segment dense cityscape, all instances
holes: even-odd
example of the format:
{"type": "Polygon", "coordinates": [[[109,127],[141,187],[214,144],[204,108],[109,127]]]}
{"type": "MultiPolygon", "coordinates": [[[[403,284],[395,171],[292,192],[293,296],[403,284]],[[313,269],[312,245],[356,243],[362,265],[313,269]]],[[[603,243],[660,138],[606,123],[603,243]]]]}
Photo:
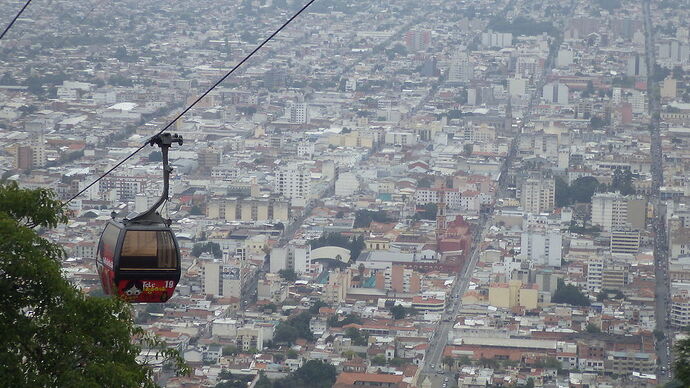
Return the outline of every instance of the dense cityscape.
{"type": "MultiPolygon", "coordinates": [[[[429,388],[528,387],[532,388],[683,387],[674,377],[675,347],[690,327],[690,187],[685,163],[690,160],[690,1],[571,0],[361,1],[319,0],[170,128],[185,141],[170,148],[170,198],[161,210],[175,233],[181,254],[181,277],[167,303],[132,303],[135,323],[179,352],[192,373],[178,376],[162,363],[152,365],[157,385],[168,387],[354,387],[429,388]]],[[[304,5],[294,0],[87,2],[53,0],[30,6],[0,44],[0,176],[26,189],[51,188],[62,202],[87,189],[69,202],[69,222],[39,232],[66,250],[61,269],[70,282],[91,297],[104,297],[96,266],[100,237],[106,222],[146,211],[162,195],[161,151],[149,146],[92,186],[92,182],[147,141],[304,5]]],[[[0,15],[14,15],[24,2],[0,3],[0,15]]]]}

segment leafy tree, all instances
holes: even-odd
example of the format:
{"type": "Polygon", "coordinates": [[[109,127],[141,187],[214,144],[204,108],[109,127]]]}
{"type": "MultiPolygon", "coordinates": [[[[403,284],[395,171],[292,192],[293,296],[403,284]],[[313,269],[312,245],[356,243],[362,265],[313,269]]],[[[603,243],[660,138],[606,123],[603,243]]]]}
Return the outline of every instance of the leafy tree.
{"type": "Polygon", "coordinates": [[[426,177],[421,178],[417,183],[417,187],[420,188],[430,188],[432,183],[431,179],[430,178],[425,176],[426,177]]]}
{"type": "Polygon", "coordinates": [[[416,220],[424,219],[425,220],[435,220],[438,212],[438,208],[436,204],[434,203],[428,203],[423,206],[423,210],[422,212],[418,212],[414,215],[413,219],[416,220]]]}
{"type": "Polygon", "coordinates": [[[587,177],[581,177],[575,180],[571,186],[569,191],[569,195],[571,202],[578,203],[591,203],[591,198],[599,185],[599,183],[597,179],[588,175],[587,177]]]}
{"type": "Polygon", "coordinates": [[[593,323],[588,323],[585,330],[586,330],[587,333],[591,333],[593,334],[597,333],[601,333],[601,329],[593,323]]]}
{"type": "Polygon", "coordinates": [[[293,388],[297,387],[312,388],[330,388],[335,382],[337,373],[335,367],[329,363],[318,360],[310,360],[287,377],[271,381],[262,372],[258,381],[255,387],[266,388],[293,388]]]}
{"type": "Polygon", "coordinates": [[[161,341],[133,324],[131,306],[119,298],[97,298],[86,296],[63,277],[59,263],[66,255],[61,247],[39,236],[33,227],[52,228],[67,221],[66,212],[51,190],[41,189],[32,190],[20,189],[16,183],[0,184],[0,272],[3,276],[0,287],[3,297],[0,303],[0,359],[2,383],[6,386],[20,387],[69,386],[120,386],[155,387],[152,371],[147,365],[150,359],[140,364],[137,359],[142,348],[152,349],[156,358],[162,359],[180,373],[187,373],[188,369],[177,352],[166,348],[161,341]]]}
{"type": "Polygon", "coordinates": [[[299,355],[298,352],[293,349],[289,349],[286,354],[287,358],[290,359],[297,359],[298,355],[299,355]]]}
{"type": "Polygon", "coordinates": [[[609,189],[611,191],[617,191],[624,195],[633,195],[636,191],[632,183],[633,177],[631,170],[615,169],[613,173],[613,177],[612,182],[609,189]]]}
{"type": "Polygon", "coordinates": [[[390,310],[394,319],[402,319],[406,316],[407,312],[407,309],[401,305],[395,305],[390,308],[390,310]]]}
{"type": "Polygon", "coordinates": [[[462,355],[458,360],[458,364],[467,366],[472,365],[472,360],[466,355],[462,355]]]}
{"type": "Polygon", "coordinates": [[[268,379],[263,371],[260,371],[259,375],[259,379],[256,384],[254,388],[272,388],[273,384],[270,379],[268,379]]]}
{"type": "Polygon", "coordinates": [[[534,388],[535,385],[534,380],[532,377],[529,377],[527,380],[525,387],[526,388],[534,388]]]}
{"type": "Polygon", "coordinates": [[[663,331],[663,330],[658,329],[654,329],[653,332],[654,335],[658,342],[664,339],[665,338],[665,334],[663,331]]]}
{"type": "Polygon", "coordinates": [[[674,366],[674,371],[675,379],[680,381],[685,387],[690,386],[690,337],[678,341],[675,347],[676,352],[675,357],[674,366]]]}
{"type": "Polygon", "coordinates": [[[353,327],[349,327],[346,331],[344,335],[346,338],[350,338],[352,340],[352,344],[358,346],[366,346],[368,343],[368,337],[369,337],[367,333],[363,333],[358,329],[353,327]]]}
{"type": "Polygon", "coordinates": [[[449,368],[453,367],[454,363],[454,361],[453,357],[449,356],[444,356],[442,359],[442,364],[448,366],[449,368]]]}
{"type": "Polygon", "coordinates": [[[233,345],[227,345],[222,348],[222,353],[224,356],[227,355],[235,355],[239,353],[239,349],[237,346],[233,345]]]}
{"type": "Polygon", "coordinates": [[[598,116],[592,116],[590,120],[590,126],[594,129],[601,129],[605,127],[606,125],[610,124],[608,120],[605,119],[598,116]]]}
{"type": "Polygon", "coordinates": [[[467,143],[463,145],[463,155],[467,157],[471,156],[473,152],[473,147],[475,146],[471,143],[467,143]]]}
{"type": "Polygon", "coordinates": [[[405,365],[407,363],[404,359],[396,357],[395,357],[389,361],[389,365],[391,366],[398,367],[405,365]]]}
{"type": "Polygon", "coordinates": [[[557,288],[552,299],[552,302],[557,303],[565,303],[577,306],[589,306],[590,302],[588,298],[575,286],[571,285],[566,285],[562,279],[559,279],[557,288]]]}
{"type": "Polygon", "coordinates": [[[386,359],[384,355],[380,354],[379,354],[375,356],[371,359],[372,366],[373,365],[381,366],[386,364],[386,359]]]}
{"type": "Polygon", "coordinates": [[[312,249],[327,246],[336,246],[348,249],[350,252],[350,261],[356,261],[365,246],[364,237],[360,235],[355,237],[349,238],[339,233],[324,233],[317,239],[310,240],[309,242],[312,249]]]}
{"type": "Polygon", "coordinates": [[[392,218],[389,218],[386,212],[381,210],[379,211],[374,211],[363,209],[365,210],[360,210],[355,213],[354,229],[355,228],[370,227],[371,222],[375,222],[386,223],[394,221],[392,218]]]}
{"type": "Polygon", "coordinates": [[[569,187],[565,180],[558,175],[555,179],[555,201],[557,207],[564,207],[570,205],[569,191],[569,187]]]}
{"type": "Polygon", "coordinates": [[[317,315],[319,313],[319,309],[322,307],[330,307],[328,304],[320,300],[318,300],[309,308],[309,312],[313,315],[317,315]]]}
{"type": "Polygon", "coordinates": [[[497,369],[501,366],[500,365],[498,361],[492,358],[491,359],[482,357],[478,362],[479,364],[480,365],[486,368],[497,369]]]}
{"type": "Polygon", "coordinates": [[[292,317],[286,321],[279,323],[275,330],[274,341],[278,343],[294,343],[295,340],[299,338],[303,338],[310,341],[313,340],[313,334],[308,326],[311,319],[311,314],[308,312],[303,312],[292,317]]]}
{"type": "Polygon", "coordinates": [[[342,327],[351,323],[358,324],[362,324],[361,320],[358,315],[352,314],[348,314],[341,320],[337,314],[330,316],[327,322],[328,327],[342,327]]]}
{"type": "Polygon", "coordinates": [[[205,252],[212,253],[215,258],[222,258],[222,251],[218,243],[210,242],[206,242],[204,243],[196,243],[193,247],[191,252],[192,256],[198,257],[205,252]]]}
{"type": "Polygon", "coordinates": [[[280,277],[289,282],[293,282],[297,280],[297,275],[293,269],[284,269],[279,271],[278,273],[280,277]]]}

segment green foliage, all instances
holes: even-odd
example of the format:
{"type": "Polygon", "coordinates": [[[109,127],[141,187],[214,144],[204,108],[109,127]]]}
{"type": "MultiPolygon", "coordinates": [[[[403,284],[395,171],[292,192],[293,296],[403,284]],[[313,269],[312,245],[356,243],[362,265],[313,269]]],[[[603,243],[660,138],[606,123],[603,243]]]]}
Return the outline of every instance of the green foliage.
{"type": "Polygon", "coordinates": [[[20,189],[15,183],[0,186],[0,233],[3,237],[0,243],[0,273],[4,274],[0,287],[3,297],[0,303],[0,371],[3,385],[16,387],[73,386],[125,386],[154,387],[152,370],[146,365],[156,358],[172,365],[177,372],[189,373],[177,351],[166,348],[163,342],[133,325],[131,307],[119,298],[92,298],[82,293],[62,277],[60,262],[65,257],[63,248],[38,236],[33,227],[54,227],[66,221],[65,210],[52,191],[43,189],[31,190],[20,189]],[[142,348],[152,350],[152,355],[141,364],[136,361],[142,348]]]}
{"type": "Polygon", "coordinates": [[[297,359],[299,355],[298,352],[293,349],[289,349],[286,354],[287,358],[290,359],[297,359]]]}
{"type": "Polygon", "coordinates": [[[634,77],[626,76],[622,76],[620,77],[615,77],[612,81],[612,86],[618,87],[629,88],[633,88],[635,85],[635,79],[634,77]]]}
{"type": "Polygon", "coordinates": [[[498,361],[492,358],[491,359],[482,357],[478,362],[478,364],[485,368],[498,369],[500,368],[500,365],[498,361]]]}
{"type": "Polygon", "coordinates": [[[540,360],[535,363],[535,367],[540,368],[553,369],[557,369],[559,372],[562,368],[562,363],[557,359],[552,357],[548,357],[545,359],[540,360]]]}
{"type": "Polygon", "coordinates": [[[391,366],[398,367],[400,367],[408,363],[404,360],[404,359],[396,357],[394,357],[394,358],[390,360],[388,364],[391,366]]]}
{"type": "Polygon", "coordinates": [[[210,242],[206,242],[204,243],[196,243],[193,247],[191,252],[192,256],[199,257],[202,253],[207,252],[212,253],[215,258],[222,258],[222,252],[218,243],[210,242]]]}
{"type": "Polygon", "coordinates": [[[602,129],[606,127],[606,126],[610,124],[610,120],[608,120],[599,116],[592,116],[590,120],[590,125],[592,129],[602,129]]]}
{"type": "Polygon", "coordinates": [[[310,240],[309,242],[312,249],[327,246],[335,246],[345,248],[350,250],[350,259],[353,263],[358,258],[365,246],[364,241],[364,237],[360,235],[360,236],[349,238],[339,233],[334,232],[330,233],[323,233],[318,239],[310,240]]]}
{"type": "Polygon", "coordinates": [[[413,217],[414,221],[422,219],[427,220],[435,220],[437,215],[438,210],[437,209],[437,205],[434,203],[428,203],[423,206],[424,211],[420,212],[417,212],[413,217]]]}
{"type": "Polygon", "coordinates": [[[371,222],[388,223],[394,221],[394,219],[388,217],[387,213],[384,211],[358,210],[355,215],[354,228],[370,227],[371,222]]]}
{"type": "Polygon", "coordinates": [[[336,313],[335,315],[330,316],[327,322],[328,327],[342,327],[349,324],[353,323],[358,324],[362,324],[362,320],[358,316],[354,314],[350,314],[346,315],[343,319],[339,319],[339,317],[336,313]]]}
{"type": "Polygon", "coordinates": [[[274,338],[274,342],[279,343],[288,343],[292,344],[297,338],[303,338],[310,341],[313,340],[313,334],[309,328],[309,323],[311,319],[311,315],[307,312],[303,312],[281,323],[279,323],[275,331],[274,338]]]}
{"type": "Polygon", "coordinates": [[[559,279],[557,288],[552,299],[552,303],[565,303],[577,306],[589,306],[590,302],[588,298],[575,286],[571,285],[566,285],[562,279],[559,279]]]}
{"type": "Polygon", "coordinates": [[[663,330],[658,329],[654,329],[653,332],[654,335],[658,342],[664,339],[665,338],[665,334],[663,331],[663,330]]]}
{"type": "Polygon", "coordinates": [[[309,308],[309,312],[313,315],[317,315],[319,313],[319,309],[322,307],[330,307],[328,304],[320,300],[318,300],[309,308]]]}
{"type": "Polygon", "coordinates": [[[303,366],[284,378],[271,381],[262,372],[258,381],[255,387],[264,388],[293,388],[297,387],[312,388],[330,388],[335,382],[337,373],[335,367],[329,363],[318,360],[308,360],[303,366]]]}
{"type": "Polygon", "coordinates": [[[591,198],[600,186],[598,180],[590,176],[577,178],[570,186],[560,177],[555,177],[555,197],[556,205],[560,207],[567,206],[576,203],[591,203],[591,198]]]}
{"type": "Polygon", "coordinates": [[[251,375],[234,375],[229,371],[224,369],[219,373],[218,377],[220,381],[214,388],[246,388],[253,378],[251,375]]]}
{"type": "Polygon", "coordinates": [[[417,183],[417,187],[420,188],[430,188],[432,183],[431,179],[430,178],[425,176],[426,177],[421,178],[417,183]]]}
{"type": "Polygon", "coordinates": [[[472,143],[467,143],[463,145],[463,155],[467,157],[471,156],[473,152],[473,148],[474,148],[472,143]]]}
{"type": "Polygon", "coordinates": [[[592,323],[588,323],[585,330],[588,333],[601,333],[601,329],[599,327],[592,323]]]}
{"type": "Polygon", "coordinates": [[[378,354],[371,359],[371,363],[372,365],[381,366],[386,364],[386,359],[384,355],[380,354],[378,354]]]}
{"type": "Polygon", "coordinates": [[[534,388],[535,385],[534,380],[532,377],[529,377],[527,380],[525,387],[526,388],[534,388]]]}
{"type": "Polygon", "coordinates": [[[613,173],[613,177],[612,182],[609,188],[608,187],[609,191],[617,191],[624,195],[632,195],[636,193],[636,191],[632,183],[633,177],[631,170],[615,169],[613,173]]]}
{"type": "Polygon", "coordinates": [[[569,187],[565,180],[558,175],[555,179],[555,202],[557,207],[564,207],[570,205],[569,191],[569,187]]]}
{"type": "Polygon", "coordinates": [[[391,314],[392,314],[394,319],[403,319],[406,315],[406,308],[401,305],[395,305],[390,308],[391,314]]]}
{"type": "Polygon", "coordinates": [[[239,353],[239,349],[237,346],[233,345],[227,345],[222,348],[222,354],[223,356],[228,355],[235,355],[239,353]]]}
{"type": "Polygon", "coordinates": [[[297,275],[293,269],[284,269],[278,271],[279,276],[285,280],[289,282],[293,282],[297,280],[297,275]]]}
{"type": "Polygon", "coordinates": [[[442,359],[442,364],[448,366],[449,368],[453,366],[454,365],[454,361],[453,357],[449,356],[444,356],[442,359]]]}
{"type": "Polygon", "coordinates": [[[344,335],[346,338],[350,338],[352,340],[352,344],[358,346],[366,346],[368,343],[368,339],[369,335],[360,331],[359,329],[353,327],[349,327],[346,331],[344,335]]]}
{"type": "Polygon", "coordinates": [[[674,367],[673,365],[675,379],[680,381],[685,387],[690,386],[690,338],[686,338],[677,342],[675,349],[676,351],[675,356],[674,367]]]}

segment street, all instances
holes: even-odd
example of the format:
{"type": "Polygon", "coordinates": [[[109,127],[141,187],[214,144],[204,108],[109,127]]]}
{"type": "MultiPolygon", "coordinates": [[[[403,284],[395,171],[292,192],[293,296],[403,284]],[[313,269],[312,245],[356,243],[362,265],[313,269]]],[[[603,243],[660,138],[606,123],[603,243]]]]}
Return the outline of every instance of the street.
{"type": "Polygon", "coordinates": [[[643,4],[645,35],[645,58],[648,72],[647,79],[647,87],[649,103],[650,127],[650,134],[651,142],[650,149],[652,161],[651,171],[652,177],[652,192],[649,201],[654,207],[654,218],[651,223],[654,232],[653,252],[655,267],[655,277],[656,281],[655,294],[655,308],[656,330],[663,332],[664,337],[656,342],[656,349],[658,364],[658,383],[662,384],[670,380],[671,364],[669,337],[673,335],[669,325],[668,312],[671,308],[668,304],[670,292],[669,287],[667,246],[668,242],[666,231],[665,212],[665,207],[660,200],[660,189],[663,185],[663,162],[660,132],[660,100],[659,91],[653,79],[656,64],[653,25],[651,19],[650,2],[646,0],[643,4]]]}

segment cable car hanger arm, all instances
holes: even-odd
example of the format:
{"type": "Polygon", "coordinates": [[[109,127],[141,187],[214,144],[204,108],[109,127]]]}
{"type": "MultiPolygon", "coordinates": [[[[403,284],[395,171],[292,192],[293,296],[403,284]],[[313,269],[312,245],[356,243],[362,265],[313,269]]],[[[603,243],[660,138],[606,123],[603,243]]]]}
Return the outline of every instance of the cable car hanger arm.
{"type": "Polygon", "coordinates": [[[163,167],[163,191],[161,196],[153,206],[144,212],[129,220],[124,220],[125,222],[132,223],[169,223],[169,220],[164,220],[157,212],[158,208],[169,198],[169,178],[173,168],[169,166],[169,159],[168,157],[169,149],[173,143],[183,144],[183,137],[177,134],[162,133],[154,136],[147,142],[150,146],[157,145],[161,148],[163,167]]]}

